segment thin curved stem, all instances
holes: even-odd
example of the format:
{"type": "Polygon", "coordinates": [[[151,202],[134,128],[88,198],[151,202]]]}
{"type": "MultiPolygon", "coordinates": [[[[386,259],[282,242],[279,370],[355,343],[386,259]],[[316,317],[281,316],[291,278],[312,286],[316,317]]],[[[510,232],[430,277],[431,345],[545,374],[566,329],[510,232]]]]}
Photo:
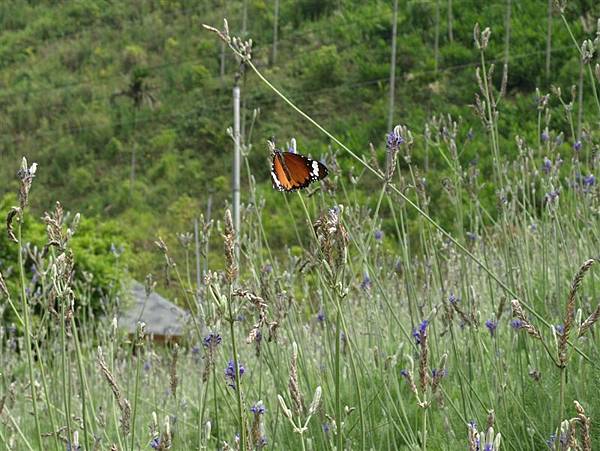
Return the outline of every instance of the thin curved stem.
{"type": "MultiPolygon", "coordinates": [[[[399,189],[393,183],[387,184],[391,190],[399,196],[431,225],[450,241],[465,255],[477,265],[509,295],[514,298],[518,298],[516,292],[500,279],[500,277],[494,272],[480,259],[471,252],[452,235],[448,232],[429,215],[399,189]]],[[[253,70],[260,80],[264,83],[276,94],[294,110],[329,138],[379,179],[384,180],[384,176],[377,171],[310,116],[298,107],[270,82],[258,69],[253,63],[230,46],[236,55],[241,58],[248,67],[253,70]]],[[[550,328],[550,323],[527,302],[520,300],[523,307],[540,321],[545,326],[550,328]]],[[[596,363],[578,347],[569,341],[575,351],[596,368],[600,368],[600,364],[596,363]]]]}
{"type": "Polygon", "coordinates": [[[234,387],[236,394],[238,419],[240,430],[240,451],[246,451],[246,433],[242,407],[240,371],[237,351],[237,347],[235,338],[234,321],[232,310],[232,287],[230,286],[228,301],[228,310],[233,358],[235,370],[235,380],[234,387]]]}
{"type": "Polygon", "coordinates": [[[25,343],[28,366],[28,371],[34,418],[35,420],[37,445],[42,448],[42,436],[37,405],[37,400],[35,385],[35,380],[33,372],[33,359],[31,345],[31,332],[29,313],[29,307],[26,294],[23,256],[22,237],[22,226],[23,218],[21,214],[18,225],[18,260],[20,280],[20,288],[23,312],[25,343]]]}

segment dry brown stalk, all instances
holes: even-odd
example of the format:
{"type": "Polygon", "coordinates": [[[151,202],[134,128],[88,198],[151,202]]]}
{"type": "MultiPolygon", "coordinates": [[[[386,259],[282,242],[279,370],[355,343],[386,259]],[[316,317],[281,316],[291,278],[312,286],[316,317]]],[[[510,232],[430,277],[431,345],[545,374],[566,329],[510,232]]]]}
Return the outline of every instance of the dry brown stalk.
{"type": "Polygon", "coordinates": [[[304,404],[302,394],[300,390],[298,381],[297,364],[298,351],[296,343],[293,344],[292,358],[290,368],[290,376],[288,386],[295,410],[297,414],[302,414],[304,410],[304,404]]]}
{"type": "Polygon", "coordinates": [[[7,215],[6,222],[8,238],[12,241],[16,243],[18,243],[18,241],[14,233],[13,222],[18,213],[19,215],[21,211],[20,207],[15,207],[13,206],[7,215]]]}
{"type": "Polygon", "coordinates": [[[97,359],[101,370],[111,389],[118,403],[121,413],[121,425],[124,435],[128,435],[130,428],[130,423],[131,409],[129,401],[124,397],[120,388],[118,385],[114,376],[111,372],[106,363],[103,354],[102,350],[99,346],[97,359]]]}
{"type": "Polygon", "coordinates": [[[567,356],[567,345],[571,329],[574,321],[575,307],[575,297],[584,277],[587,272],[596,261],[593,259],[589,259],[580,267],[573,280],[567,301],[563,333],[558,336],[558,346],[559,366],[566,366],[567,356]]]}
{"type": "Polygon", "coordinates": [[[430,381],[428,370],[428,345],[427,332],[426,328],[421,331],[420,353],[419,364],[419,380],[421,392],[425,393],[430,381]]]}
{"type": "Polygon", "coordinates": [[[5,405],[8,400],[14,399],[16,388],[16,382],[12,382],[9,386],[7,391],[0,400],[0,415],[1,415],[5,405]]]}
{"type": "Polygon", "coordinates": [[[591,425],[590,418],[586,417],[585,412],[583,408],[579,402],[575,400],[574,402],[577,413],[577,419],[581,425],[582,431],[582,451],[592,451],[590,432],[591,425]]]}
{"type": "Polygon", "coordinates": [[[172,394],[175,399],[176,397],[177,389],[178,385],[177,366],[178,355],[179,347],[177,343],[175,343],[173,351],[173,355],[171,363],[170,372],[170,385],[172,394]]]}
{"type": "Polygon", "coordinates": [[[580,326],[579,329],[578,333],[578,337],[579,337],[583,336],[592,325],[600,319],[600,303],[596,308],[580,326]]]}
{"type": "Polygon", "coordinates": [[[10,296],[5,280],[1,272],[0,273],[0,292],[6,296],[8,299],[10,296]]]}
{"type": "Polygon", "coordinates": [[[537,328],[529,322],[524,313],[520,303],[518,300],[515,299],[511,301],[513,316],[517,318],[521,321],[522,325],[521,327],[530,335],[535,338],[541,340],[541,335],[537,328]]]}
{"type": "Polygon", "coordinates": [[[226,274],[228,283],[232,284],[236,280],[238,271],[235,256],[235,232],[230,211],[228,208],[225,213],[225,233],[223,234],[226,265],[226,274]]]}
{"type": "Polygon", "coordinates": [[[446,373],[447,354],[443,354],[438,370],[432,375],[431,386],[431,390],[433,394],[435,394],[442,380],[446,373]]]}

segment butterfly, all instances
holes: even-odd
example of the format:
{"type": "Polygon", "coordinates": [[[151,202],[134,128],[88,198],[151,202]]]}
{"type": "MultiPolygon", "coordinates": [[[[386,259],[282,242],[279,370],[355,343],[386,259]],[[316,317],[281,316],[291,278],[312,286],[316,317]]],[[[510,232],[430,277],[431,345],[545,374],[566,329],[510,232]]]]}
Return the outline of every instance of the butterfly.
{"type": "Polygon", "coordinates": [[[271,175],[274,189],[288,192],[307,187],[310,183],[322,179],[328,175],[328,170],[325,165],[300,154],[291,152],[283,152],[276,149],[273,153],[273,160],[271,170],[271,175]]]}

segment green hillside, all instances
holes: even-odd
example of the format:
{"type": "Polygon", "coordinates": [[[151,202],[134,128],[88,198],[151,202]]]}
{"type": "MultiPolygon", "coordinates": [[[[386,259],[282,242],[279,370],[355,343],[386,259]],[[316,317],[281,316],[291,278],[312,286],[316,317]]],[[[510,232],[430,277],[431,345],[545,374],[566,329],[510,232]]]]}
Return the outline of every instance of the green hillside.
{"type": "Polygon", "coordinates": [[[600,297],[600,4],[596,1],[495,0],[325,1],[16,0],[0,2],[0,210],[4,218],[0,233],[0,450],[66,450],[352,450],[591,451],[600,445],[600,297]],[[297,142],[299,152],[327,164],[329,176],[296,193],[280,193],[271,186],[269,138],[283,149],[297,142]],[[237,82],[242,94],[241,228],[234,227],[231,213],[232,91],[237,82]],[[146,282],[133,300],[124,282],[131,277],[146,282]],[[253,41],[252,58],[239,54],[239,39],[253,41]],[[151,295],[158,290],[186,313],[151,295]]]}
{"type": "MultiPolygon", "coordinates": [[[[81,0],[64,2],[12,1],[0,5],[0,142],[0,195],[15,191],[13,169],[23,154],[40,165],[33,208],[40,213],[60,199],[65,208],[102,221],[117,220],[129,250],[136,250],[131,268],[139,275],[153,268],[152,241],[158,233],[191,231],[193,218],[206,210],[208,196],[219,211],[230,196],[231,141],[226,130],[232,122],[231,91],[238,65],[228,50],[221,62],[221,43],[200,26],[205,23],[221,26],[223,16],[228,18],[232,33],[252,37],[254,43],[253,60],[272,82],[356,152],[369,157],[368,143],[373,142],[381,162],[388,118],[390,58],[393,10],[392,2],[330,1],[280,1],[278,21],[277,59],[273,63],[274,2],[141,1],[125,2],[81,0]]],[[[499,62],[494,78],[499,85],[505,51],[509,56],[507,99],[503,101],[499,132],[502,154],[516,156],[515,133],[534,141],[537,133],[536,86],[548,89],[552,82],[567,92],[578,77],[578,55],[559,16],[552,16],[550,75],[545,77],[547,42],[546,10],[536,2],[511,2],[509,49],[505,40],[507,1],[495,1],[480,9],[478,1],[455,1],[449,13],[447,1],[399,2],[394,124],[406,124],[417,138],[411,158],[425,173],[434,208],[449,167],[423,136],[426,121],[449,114],[461,122],[461,161],[476,161],[483,177],[492,173],[484,128],[471,107],[478,89],[474,73],[480,57],[473,44],[473,24],[493,27],[487,58],[499,62]]],[[[269,91],[251,72],[241,78],[243,101],[243,140],[252,147],[247,166],[256,179],[259,199],[265,198],[267,211],[286,212],[280,194],[271,190],[266,139],[274,135],[281,145],[295,136],[300,151],[319,157],[339,150],[269,91]],[[251,137],[250,130],[254,108],[261,109],[251,137]]],[[[592,1],[569,2],[567,15],[577,39],[595,35],[592,1]]],[[[287,244],[294,235],[285,222],[275,218],[265,226],[274,243],[287,244]]],[[[568,157],[575,139],[562,115],[551,116],[551,128],[566,131],[560,153],[568,157]]],[[[358,171],[346,156],[339,155],[340,176],[348,180],[358,171]]],[[[355,187],[355,195],[363,198],[377,183],[366,174],[355,187]]],[[[584,84],[584,110],[594,108],[587,77],[584,84]]],[[[453,221],[439,210],[434,214],[447,226],[453,221]]],[[[489,206],[496,202],[490,190],[482,201],[489,206]]],[[[248,187],[247,171],[243,171],[242,187],[248,187]]],[[[584,114],[582,128],[591,129],[584,114]]]]}

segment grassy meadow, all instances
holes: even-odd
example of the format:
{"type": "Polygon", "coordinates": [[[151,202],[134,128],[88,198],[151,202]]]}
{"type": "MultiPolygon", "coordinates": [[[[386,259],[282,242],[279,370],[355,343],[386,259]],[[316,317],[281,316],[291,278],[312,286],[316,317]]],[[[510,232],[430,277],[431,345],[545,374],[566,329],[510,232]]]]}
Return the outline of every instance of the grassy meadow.
{"type": "MultiPolygon", "coordinates": [[[[89,155],[69,164],[69,184],[58,178],[50,147],[2,154],[2,172],[12,192],[0,199],[4,222],[0,249],[0,449],[13,450],[437,450],[592,450],[600,446],[600,309],[600,64],[600,22],[585,33],[568,8],[577,2],[559,1],[554,8],[555,33],[569,45],[552,64],[569,67],[556,72],[562,83],[550,84],[541,73],[528,78],[524,63],[515,62],[517,83],[511,80],[511,64],[502,68],[502,36],[495,36],[496,23],[476,23],[475,2],[456,3],[456,40],[467,42],[477,63],[446,84],[461,84],[437,98],[431,79],[423,83],[435,99],[413,117],[386,131],[387,90],[357,91],[355,95],[376,97],[367,113],[379,112],[372,129],[340,99],[340,120],[321,117],[337,105],[328,99],[305,104],[285,95],[290,85],[302,90],[328,76],[328,66],[304,68],[313,75],[294,86],[291,72],[282,87],[275,64],[267,67],[248,55],[252,28],[240,39],[232,21],[228,30],[216,13],[178,18],[202,37],[203,49],[226,49],[230,65],[243,65],[247,77],[274,108],[265,114],[287,114],[282,126],[249,112],[242,157],[241,230],[233,230],[227,184],[215,184],[212,220],[190,197],[208,195],[197,186],[177,198],[159,179],[166,176],[175,191],[195,182],[184,163],[194,155],[174,148],[139,165],[138,181],[129,184],[130,154],[114,159],[120,186],[94,188],[84,172],[74,177],[75,167],[95,167],[89,155]],[[159,290],[190,313],[185,333],[177,342],[157,343],[141,323],[131,336],[118,327],[118,310],[127,307],[126,284],[130,277],[145,278],[146,291],[159,290]],[[281,145],[295,136],[301,153],[307,143],[321,142],[311,153],[329,166],[328,178],[296,193],[276,193],[269,187],[266,139],[275,133],[281,145]],[[192,221],[199,217],[198,238],[205,270],[197,274],[192,221]],[[152,166],[171,156],[177,161],[162,171],[152,166]],[[144,211],[144,195],[153,206],[144,211]]],[[[233,147],[217,118],[211,117],[202,126],[222,128],[202,144],[233,147]]],[[[442,55],[461,54],[459,43],[442,42],[442,55]]],[[[222,164],[228,177],[230,153],[223,158],[205,171],[206,178],[222,164]]],[[[127,143],[142,147],[155,138],[141,134],[127,143]]],[[[332,9],[321,13],[340,17],[341,6],[325,1],[332,9]]],[[[109,171],[109,157],[99,163],[97,176],[109,171]]],[[[97,138],[77,134],[72,147],[97,138]]],[[[154,151],[171,143],[163,134],[154,151]]],[[[519,17],[515,35],[527,34],[519,17]]],[[[113,124],[122,144],[128,134],[113,124]]],[[[102,109],[89,109],[87,116],[102,115],[102,109]]],[[[149,15],[167,6],[151,4],[149,15]]],[[[23,133],[23,148],[35,145],[23,133]]],[[[405,105],[395,116],[410,116],[405,105]]],[[[422,93],[409,98],[417,106],[422,93]]],[[[265,3],[249,2],[257,11],[265,3]]]]}

